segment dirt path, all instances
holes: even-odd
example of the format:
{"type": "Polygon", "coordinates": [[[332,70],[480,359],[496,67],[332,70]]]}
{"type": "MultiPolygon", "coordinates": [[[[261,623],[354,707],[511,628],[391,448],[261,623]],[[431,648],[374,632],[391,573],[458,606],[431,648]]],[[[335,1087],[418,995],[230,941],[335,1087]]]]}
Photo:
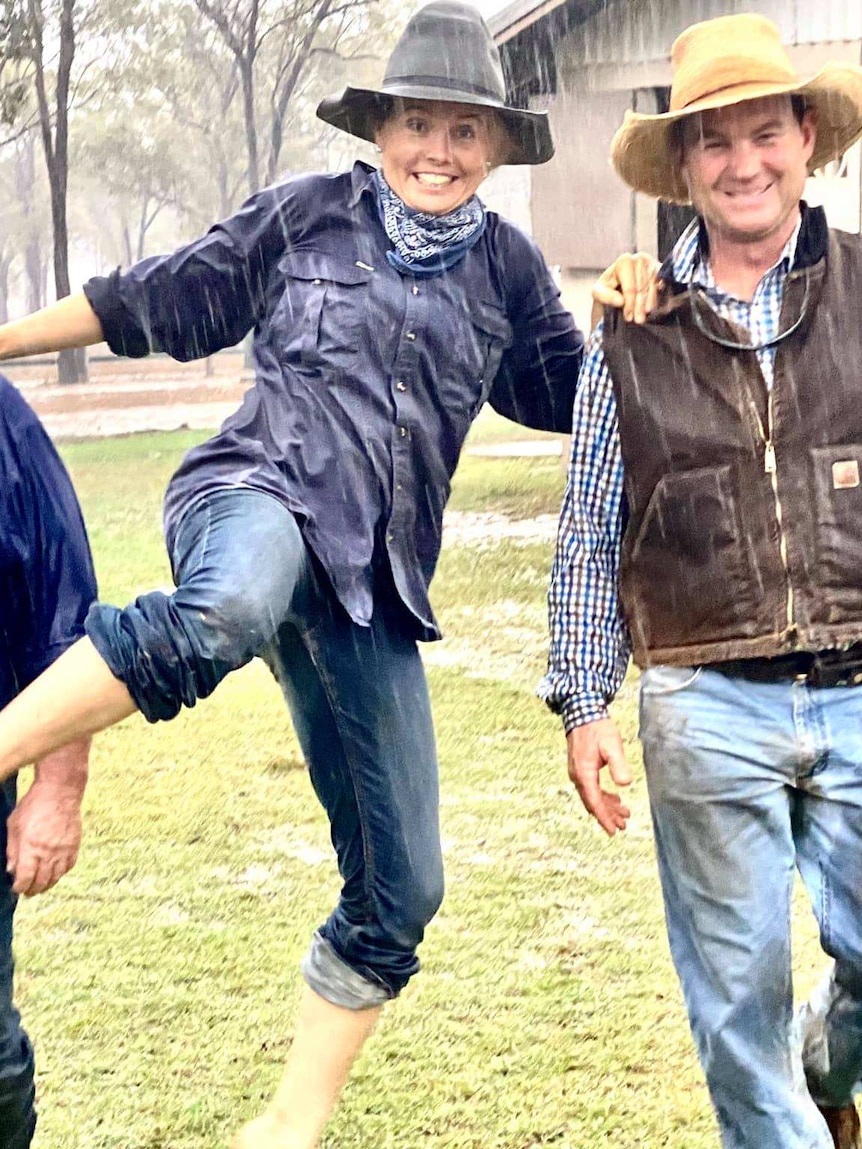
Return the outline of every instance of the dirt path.
{"type": "Polygon", "coordinates": [[[71,386],[57,386],[55,368],[47,363],[14,365],[6,372],[39,414],[50,434],[58,438],[89,438],[145,431],[166,431],[184,428],[204,429],[218,426],[239,404],[251,380],[243,377],[241,355],[225,354],[212,359],[212,375],[206,376],[200,363],[182,365],[169,360],[156,358],[146,362],[110,360],[91,362],[89,383],[71,386]]]}

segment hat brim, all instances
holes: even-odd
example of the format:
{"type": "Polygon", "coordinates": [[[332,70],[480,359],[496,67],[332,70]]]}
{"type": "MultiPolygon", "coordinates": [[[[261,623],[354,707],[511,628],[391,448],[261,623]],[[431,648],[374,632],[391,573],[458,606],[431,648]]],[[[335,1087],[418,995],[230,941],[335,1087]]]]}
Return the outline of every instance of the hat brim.
{"type": "Polygon", "coordinates": [[[817,113],[817,138],[808,169],[813,171],[838,158],[862,136],[862,67],[830,63],[812,79],[794,84],[747,84],[734,87],[704,98],[679,111],[651,115],[627,111],[623,124],[614,136],[611,146],[611,159],[615,168],[624,181],[637,191],[673,203],[690,203],[689,191],[680,169],[679,158],[672,137],[673,125],[688,116],[757,99],[778,95],[800,95],[817,113]]]}
{"type": "Polygon", "coordinates": [[[403,87],[393,86],[380,90],[346,87],[340,94],[323,99],[316,110],[318,118],[351,135],[373,142],[378,128],[388,115],[395,99],[442,101],[486,108],[496,113],[506,129],[511,148],[498,162],[508,165],[539,165],[551,159],[555,151],[547,113],[509,107],[472,93],[438,87],[404,85],[403,87]]]}

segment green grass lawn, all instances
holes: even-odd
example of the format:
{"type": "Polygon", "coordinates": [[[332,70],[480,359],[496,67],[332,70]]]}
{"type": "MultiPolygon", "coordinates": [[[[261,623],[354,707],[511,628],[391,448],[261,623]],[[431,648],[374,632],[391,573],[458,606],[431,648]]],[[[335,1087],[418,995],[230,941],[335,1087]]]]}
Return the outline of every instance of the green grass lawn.
{"type": "MultiPolygon", "coordinates": [[[[562,729],[532,694],[546,657],[544,593],[552,545],[491,541],[480,547],[452,547],[442,558],[433,597],[448,639],[427,651],[441,762],[448,897],[422,948],[424,971],[389,1011],[359,1064],[324,1144],[332,1149],[525,1149],[529,1146],[716,1149],[718,1145],[667,951],[635,735],[635,692],[627,683],[616,709],[636,766],[632,824],[625,837],[609,843],[582,812],[565,776],[562,729]]],[[[53,892],[19,906],[17,949],[20,1004],[36,1044],[39,1063],[40,1149],[214,1149],[270,1095],[289,1045],[301,958],[312,930],[326,915],[338,891],[325,820],[315,803],[280,696],[264,667],[256,664],[234,675],[205,703],[158,730],[135,718],[97,738],[86,807],[86,837],[78,868],[53,892]]],[[[103,599],[118,601],[170,579],[160,539],[160,494],[180,454],[202,436],[181,433],[72,444],[64,448],[90,527],[103,599]]],[[[556,459],[464,460],[450,505],[458,511],[498,511],[517,518],[557,512],[563,480],[556,459]]],[[[813,971],[816,961],[808,917],[800,906],[800,965],[813,971]]]]}

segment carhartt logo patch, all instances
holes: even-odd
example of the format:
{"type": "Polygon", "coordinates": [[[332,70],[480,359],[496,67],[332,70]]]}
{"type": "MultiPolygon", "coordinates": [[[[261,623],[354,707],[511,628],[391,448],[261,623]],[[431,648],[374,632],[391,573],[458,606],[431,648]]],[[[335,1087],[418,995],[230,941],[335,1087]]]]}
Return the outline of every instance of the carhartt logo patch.
{"type": "Polygon", "coordinates": [[[856,460],[843,460],[832,463],[833,488],[838,489],[845,489],[856,488],[860,486],[859,464],[856,460]]]}

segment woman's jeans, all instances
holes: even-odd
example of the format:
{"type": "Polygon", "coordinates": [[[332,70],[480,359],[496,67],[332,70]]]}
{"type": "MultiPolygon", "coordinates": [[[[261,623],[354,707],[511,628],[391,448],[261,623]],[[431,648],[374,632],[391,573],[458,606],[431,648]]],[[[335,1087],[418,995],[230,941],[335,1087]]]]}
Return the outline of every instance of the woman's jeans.
{"type": "Polygon", "coordinates": [[[377,602],[371,627],[354,625],[336,599],[306,547],[294,516],[274,498],[248,490],[219,491],[192,506],[180,525],[172,555],[176,592],[146,594],[122,611],[99,604],[91,610],[86,631],[114,674],[125,683],[138,707],[149,720],[168,719],[210,693],[229,672],[259,655],[271,666],[288,703],[316,793],[327,812],[343,884],[338,907],[315,935],[302,969],[308,983],[323,998],[350,1009],[371,1008],[396,995],[418,968],[416,949],[443,896],[443,880],[439,835],[437,765],[429,700],[420,654],[395,601],[377,602]]]}
{"type": "Polygon", "coordinates": [[[862,687],[811,687],[803,682],[764,683],[728,677],[711,669],[656,667],[643,672],[641,688],[641,735],[671,950],[682,985],[692,1030],[717,1114],[725,1149],[832,1149],[832,1139],[815,1105],[844,1106],[851,1100],[862,1070],[862,687]],[[835,961],[828,979],[796,1019],[793,1015],[790,926],[791,897],[795,868],[801,873],[819,924],[821,945],[835,961]]]}
{"type": "Polygon", "coordinates": [[[20,1024],[20,1017],[13,1004],[13,960],[12,956],[13,918],[17,899],[11,890],[11,881],[5,870],[6,844],[6,822],[15,805],[15,777],[0,785],[0,857],[3,861],[0,880],[0,1149],[26,1149],[31,1143],[36,1123],[34,1100],[34,1060],[31,1045],[20,1024]]]}

